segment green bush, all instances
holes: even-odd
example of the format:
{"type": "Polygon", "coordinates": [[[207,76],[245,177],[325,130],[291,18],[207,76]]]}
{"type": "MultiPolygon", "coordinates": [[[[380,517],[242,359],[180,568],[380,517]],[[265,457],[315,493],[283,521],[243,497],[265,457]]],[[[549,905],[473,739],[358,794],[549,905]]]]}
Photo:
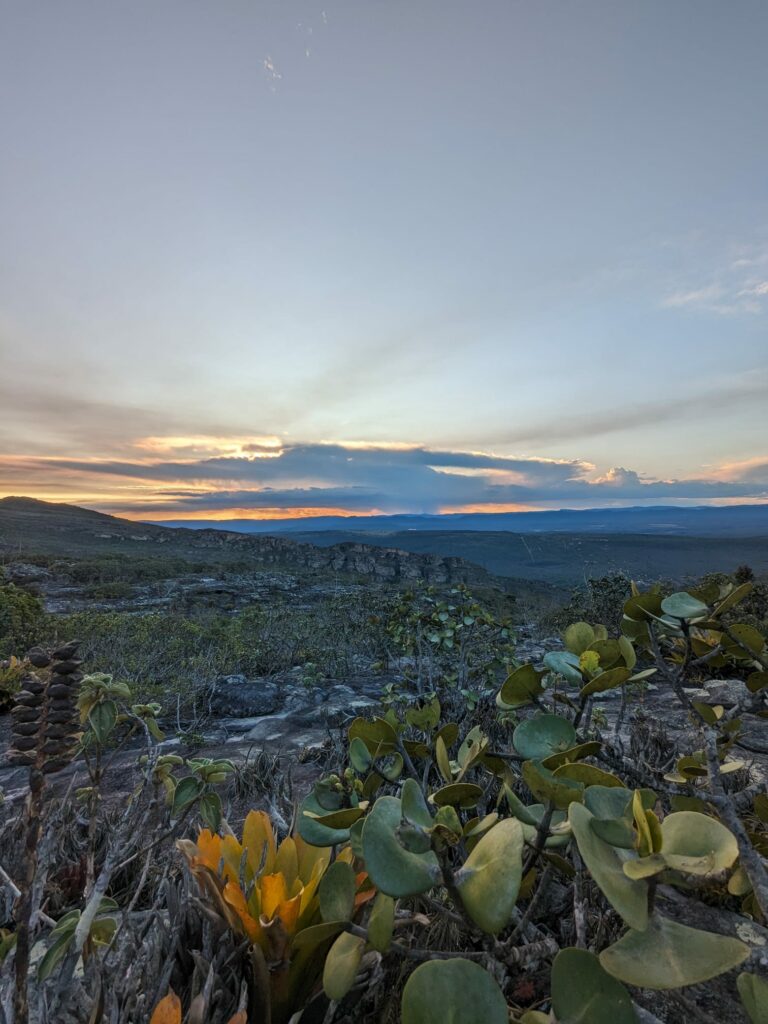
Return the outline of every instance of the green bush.
{"type": "Polygon", "coordinates": [[[0,585],[0,658],[23,654],[38,641],[43,622],[43,607],[40,599],[11,584],[0,585]]]}

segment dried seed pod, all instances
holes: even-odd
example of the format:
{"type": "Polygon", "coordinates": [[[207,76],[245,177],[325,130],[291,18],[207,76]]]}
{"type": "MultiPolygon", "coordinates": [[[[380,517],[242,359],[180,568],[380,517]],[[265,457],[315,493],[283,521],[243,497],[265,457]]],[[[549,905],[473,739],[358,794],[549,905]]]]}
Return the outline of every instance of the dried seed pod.
{"type": "Polygon", "coordinates": [[[54,675],[70,675],[78,671],[83,662],[77,659],[73,659],[68,661],[62,661],[54,662],[51,670],[54,675]]]}
{"type": "MultiPolygon", "coordinates": [[[[40,675],[29,673],[22,681],[12,713],[12,732],[9,759],[12,763],[26,765],[46,774],[58,770],[68,762],[74,752],[78,738],[78,717],[76,701],[82,675],[80,671],[81,662],[75,657],[78,645],[74,642],[59,647],[53,656],[58,659],[50,672],[43,671],[40,675]]],[[[51,659],[47,652],[39,648],[31,651],[30,662],[45,670],[50,665],[51,659]]]]}
{"type": "Polygon", "coordinates": [[[13,740],[14,749],[24,752],[27,752],[35,750],[37,746],[38,740],[37,736],[20,736],[18,737],[14,735],[13,740]]]}
{"type": "Polygon", "coordinates": [[[23,752],[12,750],[7,754],[7,761],[12,764],[19,766],[30,766],[34,764],[35,760],[35,754],[31,752],[23,752]]]}
{"type": "Polygon", "coordinates": [[[52,697],[56,698],[63,697],[69,697],[73,691],[70,687],[59,682],[52,682],[48,688],[48,694],[52,697]]]}
{"type": "Polygon", "coordinates": [[[26,707],[22,705],[15,705],[11,710],[14,720],[21,723],[32,722],[37,722],[39,717],[39,712],[34,708],[26,707]]]}
{"type": "Polygon", "coordinates": [[[73,735],[74,731],[71,722],[63,725],[56,725],[52,724],[47,727],[45,733],[46,738],[61,739],[65,737],[69,737],[73,735]]]}
{"type": "Polygon", "coordinates": [[[44,754],[64,755],[67,751],[69,744],[65,739],[45,739],[40,748],[44,754]]]}
{"type": "Polygon", "coordinates": [[[43,694],[34,694],[25,690],[20,690],[15,696],[16,704],[29,708],[37,708],[41,706],[43,702],[43,694]]]}
{"type": "Polygon", "coordinates": [[[51,699],[48,704],[49,710],[49,715],[54,713],[57,714],[67,713],[68,714],[72,712],[73,699],[66,699],[59,698],[55,699],[51,699]]]}
{"type": "Polygon", "coordinates": [[[19,736],[33,736],[37,734],[39,727],[39,723],[36,721],[25,721],[27,722],[15,721],[13,727],[13,734],[19,736]]]}
{"type": "Polygon", "coordinates": [[[27,654],[28,659],[35,668],[45,668],[51,663],[51,655],[41,647],[33,647],[27,654]]]}
{"type": "Polygon", "coordinates": [[[65,723],[75,725],[78,721],[78,716],[72,713],[69,708],[63,708],[60,710],[58,709],[50,710],[47,716],[48,723],[60,724],[65,723]]]}
{"type": "Polygon", "coordinates": [[[52,655],[54,659],[63,660],[69,660],[73,658],[77,652],[80,642],[75,640],[60,646],[54,650],[52,655]]]}
{"type": "Polygon", "coordinates": [[[70,686],[75,685],[82,679],[79,673],[65,673],[51,672],[49,682],[70,686]]]}

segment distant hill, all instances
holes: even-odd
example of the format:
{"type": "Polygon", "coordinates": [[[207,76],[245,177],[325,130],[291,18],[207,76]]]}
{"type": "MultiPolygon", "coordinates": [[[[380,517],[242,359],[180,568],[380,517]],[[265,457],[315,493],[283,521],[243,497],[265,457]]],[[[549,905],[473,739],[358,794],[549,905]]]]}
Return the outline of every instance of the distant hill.
{"type": "MultiPolygon", "coordinates": [[[[305,534],[327,531],[359,534],[373,533],[399,534],[404,531],[457,532],[567,533],[646,534],[656,536],[749,537],[768,536],[768,503],[760,505],[682,507],[672,506],[613,508],[578,510],[565,509],[530,512],[371,516],[323,516],[310,519],[254,520],[227,520],[226,529],[240,532],[264,534],[300,533],[305,534]]],[[[186,520],[164,524],[193,529],[222,528],[222,522],[186,520]]]]}
{"type": "MultiPolygon", "coordinates": [[[[455,523],[454,517],[425,517],[434,529],[352,530],[347,519],[340,520],[344,528],[317,530],[315,520],[292,522],[292,533],[253,534],[222,528],[222,523],[196,529],[133,522],[71,505],[53,504],[26,498],[0,498],[0,552],[7,559],[29,553],[76,557],[115,553],[147,557],[168,556],[219,566],[230,563],[277,567],[291,572],[352,573],[383,581],[467,582],[476,586],[502,586],[508,590],[537,588],[572,587],[587,579],[618,571],[645,582],[661,579],[685,581],[709,571],[732,572],[738,564],[749,563],[759,574],[768,573],[768,530],[758,529],[764,508],[601,510],[584,513],[527,513],[523,516],[566,516],[542,521],[561,524],[572,514],[584,530],[545,532],[530,528],[536,520],[524,519],[529,528],[518,532],[503,530],[435,529],[439,523],[455,523]],[[633,512],[651,517],[658,527],[641,532],[620,532],[615,525],[636,523],[633,512]],[[742,525],[726,531],[720,513],[736,514],[742,525]],[[678,527],[681,532],[662,533],[664,515],[670,518],[666,528],[678,527]],[[682,532],[688,523],[698,523],[699,534],[682,532]],[[602,516],[613,528],[597,529],[602,516]],[[753,535],[742,533],[751,523],[753,535]]],[[[390,524],[402,517],[380,517],[390,524]]],[[[481,517],[486,524],[495,517],[481,517]]]]}
{"type": "Polygon", "coordinates": [[[0,553],[7,561],[33,554],[77,558],[115,554],[145,557],[173,557],[220,567],[228,563],[319,574],[342,573],[365,577],[387,584],[420,580],[430,583],[467,583],[477,586],[500,586],[484,569],[453,556],[443,556],[436,552],[417,553],[348,540],[335,545],[319,546],[307,541],[279,536],[255,536],[219,529],[188,530],[134,522],[71,505],[50,503],[23,497],[0,498],[0,553]]]}

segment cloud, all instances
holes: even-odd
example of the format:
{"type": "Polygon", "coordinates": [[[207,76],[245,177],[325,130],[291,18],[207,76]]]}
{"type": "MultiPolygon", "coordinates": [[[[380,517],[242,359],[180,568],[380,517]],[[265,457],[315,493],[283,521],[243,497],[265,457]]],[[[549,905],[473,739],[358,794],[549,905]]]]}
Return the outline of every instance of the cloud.
{"type": "Polygon", "coordinates": [[[586,503],[595,505],[617,501],[768,499],[768,457],[724,465],[705,478],[661,480],[645,477],[629,467],[612,467],[602,472],[585,461],[526,458],[412,446],[376,446],[329,443],[266,445],[258,441],[197,438],[188,445],[183,438],[170,438],[167,447],[156,437],[152,446],[138,442],[135,459],[73,459],[34,457],[0,459],[0,489],[19,493],[19,483],[32,486],[34,495],[73,499],[104,510],[148,518],[231,513],[256,515],[277,510],[344,510],[357,513],[378,512],[436,513],[467,508],[535,507],[544,504],[586,503]],[[146,452],[212,450],[216,444],[228,451],[247,449],[241,454],[165,460],[146,456],[146,452]]]}
{"type": "Polygon", "coordinates": [[[705,287],[693,290],[676,292],[666,298],[662,304],[665,308],[671,308],[689,306],[709,305],[713,301],[718,299],[722,296],[723,292],[722,288],[716,285],[709,285],[705,287]]]}
{"type": "Polygon", "coordinates": [[[691,415],[699,416],[704,408],[710,416],[720,410],[728,411],[737,406],[742,411],[754,404],[764,411],[768,397],[768,369],[758,368],[741,374],[722,378],[715,387],[703,388],[671,399],[651,400],[635,399],[632,403],[614,407],[604,406],[597,410],[588,409],[566,416],[548,418],[546,422],[531,425],[529,429],[514,431],[506,434],[498,432],[487,441],[494,444],[517,445],[593,438],[683,419],[691,415]]]}
{"type": "Polygon", "coordinates": [[[764,276],[764,269],[768,262],[768,247],[759,244],[744,248],[740,255],[729,260],[723,260],[708,271],[700,271],[707,279],[705,284],[686,285],[674,291],[661,301],[662,308],[687,310],[724,316],[761,315],[768,311],[768,283],[764,276]]]}

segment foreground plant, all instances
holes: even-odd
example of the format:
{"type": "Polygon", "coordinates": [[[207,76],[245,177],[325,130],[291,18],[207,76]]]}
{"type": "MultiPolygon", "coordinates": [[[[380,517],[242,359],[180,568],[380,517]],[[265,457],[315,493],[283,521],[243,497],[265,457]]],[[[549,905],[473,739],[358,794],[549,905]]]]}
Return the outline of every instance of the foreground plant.
{"type": "MultiPolygon", "coordinates": [[[[719,585],[693,593],[630,592],[618,636],[599,623],[574,622],[541,665],[517,665],[493,691],[458,709],[453,686],[442,700],[430,693],[390,706],[380,717],[351,721],[336,769],[318,780],[295,812],[295,829],[279,843],[268,814],[251,811],[239,838],[232,834],[213,789],[227,774],[226,762],[148,753],[143,769],[168,826],[160,836],[176,838],[199,816],[193,839],[179,839],[183,859],[165,864],[185,894],[156,897],[156,933],[174,935],[152,1000],[130,1004],[154,1024],[241,1024],[251,1020],[283,1022],[375,1020],[397,985],[404,1024],[506,1024],[632,1024],[641,1018],[636,1005],[648,991],[668,992],[674,1019],[687,1019],[685,990],[740,967],[738,982],[723,978],[754,1024],[765,1024],[766,983],[756,974],[768,844],[768,792],[742,759],[746,722],[768,715],[768,654],[762,633],[734,617],[749,588],[719,585]],[[688,724],[676,756],[660,767],[625,755],[615,720],[611,734],[598,723],[610,720],[605,695],[621,694],[619,724],[649,681],[679,703],[688,724]],[[691,689],[714,666],[743,681],[743,692],[729,710],[691,689]],[[183,935],[190,908],[200,908],[210,940],[206,958],[186,955],[183,935]],[[732,935],[732,915],[704,928],[684,924],[686,907],[716,915],[741,906],[742,918],[732,935]]],[[[104,679],[89,685],[87,723],[115,741],[141,711],[126,708],[104,679]],[[95,709],[114,700],[117,713],[95,709]]],[[[98,894],[98,880],[83,912],[62,918],[53,937],[70,965],[78,947],[69,945],[98,894]]],[[[103,963],[96,935],[83,969],[89,979],[103,963]]],[[[139,847],[131,856],[146,857],[140,888],[156,849],[139,847]]],[[[98,737],[80,745],[93,767],[98,737]]],[[[99,1023],[97,999],[82,1019],[99,1023]]],[[[102,902],[103,918],[118,917],[102,902]]]]}
{"type": "Polygon", "coordinates": [[[331,865],[331,849],[308,845],[298,834],[286,837],[277,845],[270,818],[262,811],[250,811],[244,823],[241,842],[233,835],[219,836],[204,828],[195,841],[181,840],[179,844],[200,886],[227,926],[248,938],[252,944],[260,978],[269,982],[258,994],[265,1016],[276,1024],[291,1017],[311,993],[321,973],[326,952],[358,907],[375,893],[369,887],[365,890],[366,874],[352,872],[353,852],[347,847],[331,865]]]}

